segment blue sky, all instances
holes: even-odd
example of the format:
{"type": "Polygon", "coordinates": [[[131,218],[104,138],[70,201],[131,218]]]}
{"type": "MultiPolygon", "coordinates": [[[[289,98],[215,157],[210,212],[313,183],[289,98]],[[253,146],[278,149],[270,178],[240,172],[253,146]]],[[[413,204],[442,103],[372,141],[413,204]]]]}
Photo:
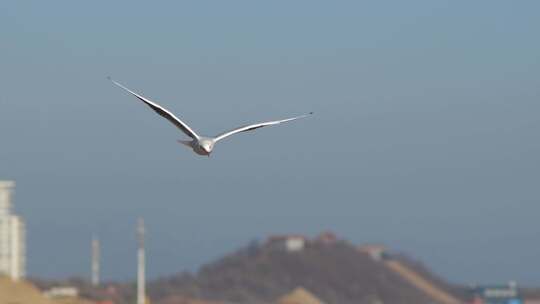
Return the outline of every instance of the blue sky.
{"type": "Polygon", "coordinates": [[[516,281],[526,284],[540,284],[540,279],[531,269],[540,255],[539,235],[540,125],[539,113],[540,45],[538,38],[540,4],[534,1],[409,1],[405,2],[313,1],[170,1],[157,4],[141,1],[75,3],[71,2],[7,1],[0,3],[0,178],[17,180],[16,210],[27,219],[30,275],[54,277],[88,274],[91,235],[97,233],[102,241],[104,279],[133,279],[136,218],[144,214],[148,228],[148,273],[153,277],[196,267],[255,239],[274,233],[304,233],[312,235],[328,229],[356,243],[380,242],[418,258],[446,278],[463,283],[516,281]],[[184,135],[105,79],[109,75],[169,108],[203,134],[213,135],[241,124],[315,111],[316,115],[310,119],[231,138],[218,145],[211,159],[198,157],[175,142],[184,135]]]}

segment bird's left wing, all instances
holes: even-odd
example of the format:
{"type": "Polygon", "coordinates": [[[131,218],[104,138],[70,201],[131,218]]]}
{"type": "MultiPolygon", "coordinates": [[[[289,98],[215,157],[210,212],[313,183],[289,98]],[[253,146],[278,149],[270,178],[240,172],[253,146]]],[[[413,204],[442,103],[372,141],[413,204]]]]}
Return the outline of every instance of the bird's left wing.
{"type": "Polygon", "coordinates": [[[187,135],[194,139],[198,139],[199,137],[187,124],[182,121],[169,111],[163,107],[156,103],[132,91],[126,87],[108,77],[113,83],[133,95],[146,104],[151,108],[157,113],[172,123],[187,135]]]}
{"type": "Polygon", "coordinates": [[[279,124],[307,117],[308,116],[313,114],[313,111],[308,114],[299,116],[291,118],[280,120],[264,122],[247,125],[219,134],[214,139],[216,142],[229,136],[233,135],[237,133],[251,131],[260,128],[279,124]]]}

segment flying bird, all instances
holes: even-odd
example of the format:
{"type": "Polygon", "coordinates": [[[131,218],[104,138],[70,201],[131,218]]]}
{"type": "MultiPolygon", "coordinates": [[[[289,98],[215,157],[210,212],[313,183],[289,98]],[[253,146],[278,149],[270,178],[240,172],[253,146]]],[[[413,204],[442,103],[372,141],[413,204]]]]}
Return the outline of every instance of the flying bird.
{"type": "Polygon", "coordinates": [[[308,114],[285,119],[258,123],[251,124],[239,127],[222,133],[212,137],[198,135],[193,129],[165,108],[135,92],[108,77],[114,84],[128,92],[143,102],[158,114],[166,119],[173,124],[184,133],[192,139],[188,140],[178,140],[178,142],[192,149],[196,154],[210,157],[216,143],[221,140],[238,133],[250,131],[260,128],[279,124],[303,118],[313,114],[313,111],[308,114]]]}

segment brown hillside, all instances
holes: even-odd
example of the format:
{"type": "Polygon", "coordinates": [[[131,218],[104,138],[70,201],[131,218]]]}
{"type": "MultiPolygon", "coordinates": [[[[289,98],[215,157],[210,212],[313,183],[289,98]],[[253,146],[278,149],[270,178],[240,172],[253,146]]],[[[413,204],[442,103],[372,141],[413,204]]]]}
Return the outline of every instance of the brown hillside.
{"type": "Polygon", "coordinates": [[[222,302],[214,302],[188,298],[179,296],[172,296],[160,301],[160,304],[225,304],[222,302]]]}
{"type": "Polygon", "coordinates": [[[323,303],[340,304],[355,304],[379,302],[396,304],[405,303],[433,303],[433,300],[383,264],[372,260],[367,254],[359,253],[355,247],[345,242],[326,244],[318,242],[310,242],[303,250],[296,252],[289,252],[266,246],[251,246],[203,267],[196,275],[180,275],[163,278],[149,284],[149,293],[156,304],[173,295],[207,299],[212,299],[243,304],[272,303],[298,286],[302,286],[315,294],[323,303]]]}
{"type": "MultiPolygon", "coordinates": [[[[268,304],[283,300],[283,295],[287,295],[299,286],[316,295],[320,302],[331,304],[341,304],[386,303],[399,304],[403,303],[430,304],[439,302],[441,293],[463,300],[461,288],[449,284],[431,273],[419,263],[394,255],[391,260],[398,261],[417,275],[413,278],[386,266],[389,260],[376,261],[366,252],[360,252],[351,244],[331,238],[324,239],[306,240],[305,247],[292,252],[287,251],[278,238],[274,240],[279,246],[268,242],[263,245],[253,242],[247,247],[204,266],[196,274],[184,273],[165,277],[149,282],[147,288],[149,296],[154,304],[216,303],[253,304],[268,304]]],[[[135,283],[126,284],[112,283],[95,288],[84,280],[74,279],[64,282],[55,282],[39,280],[33,281],[44,290],[55,285],[63,285],[78,286],[83,297],[95,300],[112,300],[117,304],[132,304],[135,300],[135,283]]]]}
{"type": "Polygon", "coordinates": [[[25,281],[15,282],[5,277],[0,277],[0,303],[3,304],[93,304],[94,302],[84,300],[76,298],[69,298],[58,300],[52,300],[45,297],[42,294],[35,286],[25,281]]]}
{"type": "Polygon", "coordinates": [[[14,282],[8,278],[4,277],[0,277],[0,303],[11,304],[55,304],[44,297],[39,290],[32,285],[28,283],[24,282],[14,282]]]}
{"type": "Polygon", "coordinates": [[[279,304],[323,304],[323,303],[320,299],[316,298],[313,294],[303,288],[299,287],[294,290],[290,293],[280,298],[277,302],[279,304]]]}

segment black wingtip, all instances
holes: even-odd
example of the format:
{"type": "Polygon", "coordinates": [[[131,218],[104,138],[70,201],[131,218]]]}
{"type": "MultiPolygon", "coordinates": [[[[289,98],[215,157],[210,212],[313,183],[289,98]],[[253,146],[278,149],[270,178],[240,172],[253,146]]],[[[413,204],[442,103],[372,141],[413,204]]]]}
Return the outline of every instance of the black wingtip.
{"type": "Polygon", "coordinates": [[[109,76],[106,77],[106,78],[111,81],[112,81],[112,78],[109,76]]]}
{"type": "Polygon", "coordinates": [[[313,115],[315,113],[313,112],[309,112],[309,115],[313,115]]]}

